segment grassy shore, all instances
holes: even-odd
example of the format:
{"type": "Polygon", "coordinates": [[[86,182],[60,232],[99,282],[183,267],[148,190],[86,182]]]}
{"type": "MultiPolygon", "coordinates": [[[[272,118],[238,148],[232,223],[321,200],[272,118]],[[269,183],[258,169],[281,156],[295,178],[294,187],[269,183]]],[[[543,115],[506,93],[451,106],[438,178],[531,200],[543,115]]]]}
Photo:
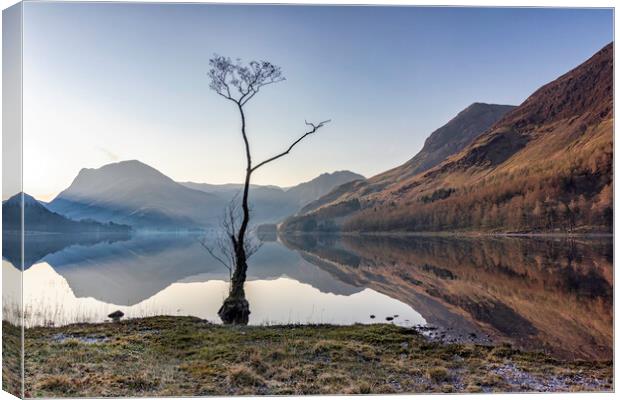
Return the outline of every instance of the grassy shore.
{"type": "Polygon", "coordinates": [[[27,329],[25,346],[26,396],[83,396],[131,396],[273,394],[395,393],[517,391],[608,391],[613,389],[611,362],[567,362],[555,360],[541,354],[520,352],[506,345],[492,347],[469,344],[445,344],[432,342],[416,331],[388,324],[340,326],[225,327],[190,317],[155,317],[112,323],[71,325],[64,327],[27,329]]]}

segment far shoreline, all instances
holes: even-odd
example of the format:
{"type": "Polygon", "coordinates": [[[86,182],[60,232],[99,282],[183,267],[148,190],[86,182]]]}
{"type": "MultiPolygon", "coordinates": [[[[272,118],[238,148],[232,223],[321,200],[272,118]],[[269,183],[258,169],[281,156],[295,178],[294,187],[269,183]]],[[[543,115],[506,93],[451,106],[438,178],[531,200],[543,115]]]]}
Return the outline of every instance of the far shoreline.
{"type": "Polygon", "coordinates": [[[558,232],[502,232],[458,231],[422,232],[398,231],[371,231],[363,232],[357,231],[309,232],[300,231],[288,232],[284,232],[278,231],[279,236],[321,235],[361,237],[365,236],[388,237],[459,237],[467,238],[496,237],[550,238],[613,238],[615,234],[606,232],[588,232],[580,233],[558,232]]]}

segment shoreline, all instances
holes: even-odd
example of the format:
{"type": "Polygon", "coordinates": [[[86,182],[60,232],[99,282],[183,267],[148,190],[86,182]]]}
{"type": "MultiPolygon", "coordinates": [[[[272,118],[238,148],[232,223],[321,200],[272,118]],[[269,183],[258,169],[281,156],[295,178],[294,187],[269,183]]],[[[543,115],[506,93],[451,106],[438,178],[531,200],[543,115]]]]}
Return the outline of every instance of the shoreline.
{"type": "MultiPolygon", "coordinates": [[[[418,330],[385,323],[347,326],[325,325],[231,326],[216,325],[195,317],[140,317],[115,323],[76,324],[59,327],[39,327],[25,329],[26,396],[65,397],[90,397],[125,396],[253,395],[375,393],[505,392],[613,391],[613,361],[563,361],[538,352],[521,351],[507,344],[442,343],[431,339],[418,330]]],[[[4,336],[18,329],[3,321],[4,336]]]]}
{"type": "Polygon", "coordinates": [[[479,238],[484,237],[491,238],[495,237],[554,238],[613,238],[615,234],[603,232],[579,233],[541,232],[531,232],[527,233],[513,232],[471,232],[467,231],[459,232],[455,231],[435,232],[420,232],[398,231],[349,232],[344,231],[324,232],[306,232],[302,231],[288,232],[282,232],[278,231],[279,236],[323,235],[361,237],[365,236],[370,237],[374,236],[379,237],[447,237],[479,238]]]}

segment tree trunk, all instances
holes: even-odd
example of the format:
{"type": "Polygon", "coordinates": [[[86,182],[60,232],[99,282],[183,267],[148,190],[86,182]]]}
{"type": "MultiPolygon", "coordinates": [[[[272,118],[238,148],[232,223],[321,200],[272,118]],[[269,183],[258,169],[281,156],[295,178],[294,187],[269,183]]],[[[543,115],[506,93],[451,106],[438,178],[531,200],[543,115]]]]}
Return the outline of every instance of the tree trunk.
{"type": "Polygon", "coordinates": [[[250,214],[248,201],[252,167],[251,154],[245,130],[245,116],[242,106],[238,103],[242,124],[241,129],[246,151],[247,166],[242,201],[243,219],[237,237],[231,237],[235,253],[235,263],[229,295],[219,310],[218,313],[224,324],[248,324],[250,311],[248,302],[245,296],[244,286],[247,273],[247,256],[245,250],[245,237],[250,218],[250,214]]]}
{"type": "Polygon", "coordinates": [[[244,284],[246,279],[247,267],[247,258],[243,247],[243,243],[237,242],[238,247],[235,253],[236,263],[233,275],[231,281],[231,285],[229,295],[219,310],[218,313],[224,324],[241,324],[248,325],[250,311],[249,307],[249,303],[245,297],[244,284]]]}
{"type": "Polygon", "coordinates": [[[224,324],[237,324],[248,325],[250,311],[249,307],[249,303],[245,297],[244,285],[246,278],[248,265],[247,264],[247,257],[242,242],[236,241],[235,258],[235,268],[231,279],[229,295],[219,309],[218,314],[224,324]]]}

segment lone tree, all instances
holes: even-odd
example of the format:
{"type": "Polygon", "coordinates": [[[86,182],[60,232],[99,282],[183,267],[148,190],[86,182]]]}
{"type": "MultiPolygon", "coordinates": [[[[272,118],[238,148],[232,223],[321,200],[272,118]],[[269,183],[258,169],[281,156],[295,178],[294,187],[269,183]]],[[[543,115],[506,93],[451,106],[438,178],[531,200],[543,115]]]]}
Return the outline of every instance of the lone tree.
{"type": "Polygon", "coordinates": [[[305,122],[309,129],[290,145],[286,150],[263,161],[253,164],[249,141],[246,129],[246,116],[244,107],[263,87],[286,80],[279,67],[267,61],[252,61],[245,65],[239,60],[233,61],[227,57],[216,55],[210,59],[210,70],[208,74],[211,81],[210,88],[224,98],[234,103],[239,112],[241,121],[241,133],[245,147],[246,168],[243,191],[241,199],[241,224],[236,225],[234,219],[234,213],[229,213],[232,219],[228,225],[228,234],[230,242],[232,269],[230,293],[217,313],[225,324],[247,324],[250,312],[248,302],[245,297],[244,286],[248,266],[247,262],[251,248],[247,236],[250,219],[250,208],[248,202],[251,178],[253,173],[262,167],[286,155],[300,142],[323,127],[329,120],[317,123],[305,122]]]}

